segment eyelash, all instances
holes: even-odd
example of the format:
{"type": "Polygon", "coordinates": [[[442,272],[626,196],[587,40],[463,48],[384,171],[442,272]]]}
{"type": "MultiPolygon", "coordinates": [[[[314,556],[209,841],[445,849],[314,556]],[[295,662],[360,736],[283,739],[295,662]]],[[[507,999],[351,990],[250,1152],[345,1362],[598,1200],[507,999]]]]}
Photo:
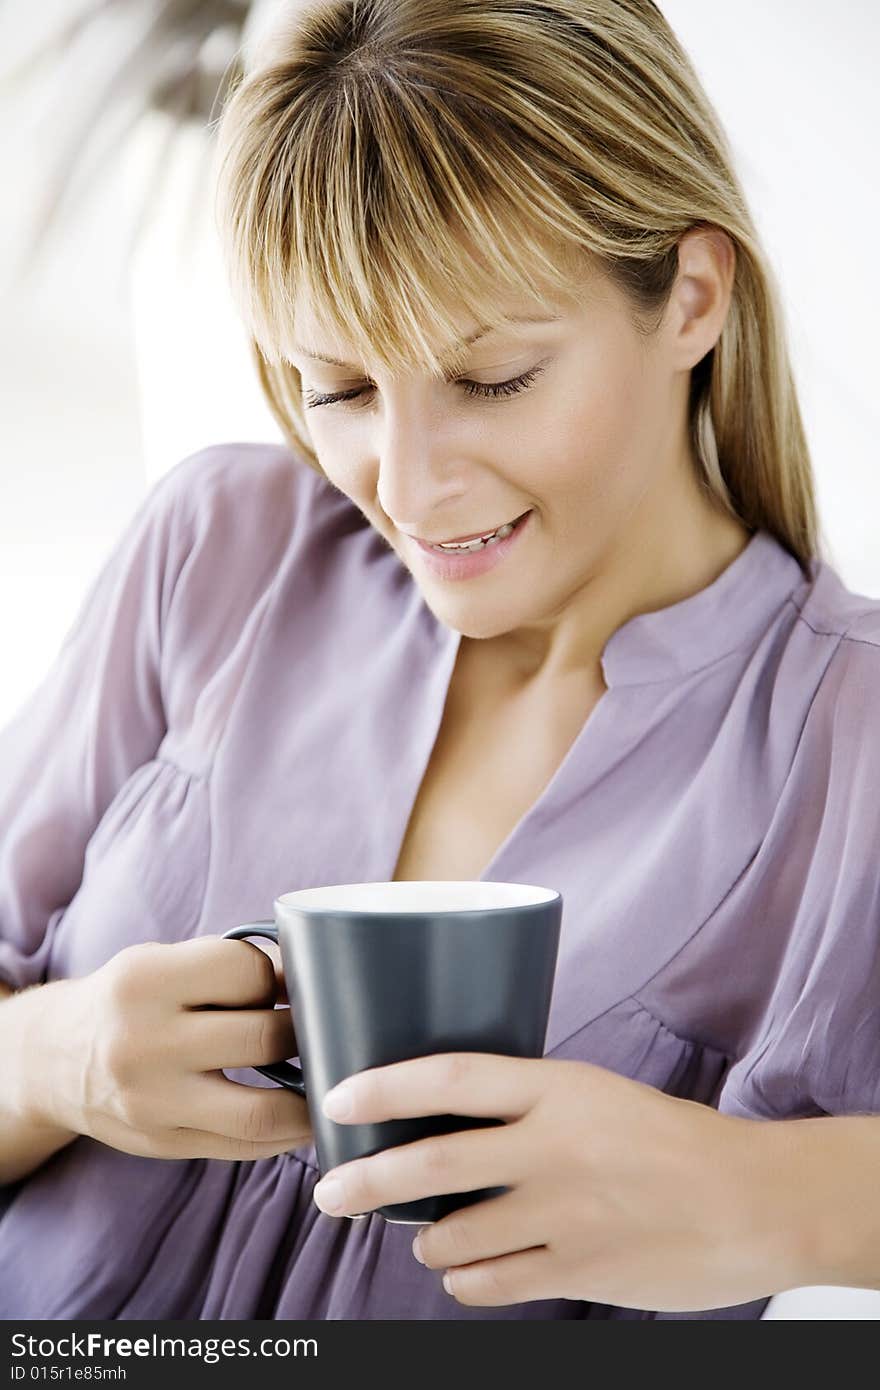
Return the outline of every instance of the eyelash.
{"type": "MultiPolygon", "coordinates": [[[[501,383],[480,383],[469,381],[459,381],[469,395],[492,399],[512,396],[529,387],[532,383],[545,369],[541,366],[537,366],[517,377],[501,383]]],[[[328,394],[322,394],[304,390],[303,394],[308,408],[353,401],[363,394],[366,388],[362,387],[343,392],[328,394]]]]}

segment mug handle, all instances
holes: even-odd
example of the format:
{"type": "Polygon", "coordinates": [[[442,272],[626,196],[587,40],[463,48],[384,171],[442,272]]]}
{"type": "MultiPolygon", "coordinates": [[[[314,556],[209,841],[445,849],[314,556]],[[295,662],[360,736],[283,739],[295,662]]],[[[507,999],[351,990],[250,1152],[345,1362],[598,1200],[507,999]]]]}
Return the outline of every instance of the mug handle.
{"type": "MultiPolygon", "coordinates": [[[[270,1079],[306,1098],[305,1079],[301,1069],[285,1061],[272,1064],[255,1066],[254,1069],[270,1079]]],[[[240,925],[223,933],[222,938],[238,939],[250,936],[263,936],[278,944],[278,929],[274,919],[263,919],[240,925]]]]}

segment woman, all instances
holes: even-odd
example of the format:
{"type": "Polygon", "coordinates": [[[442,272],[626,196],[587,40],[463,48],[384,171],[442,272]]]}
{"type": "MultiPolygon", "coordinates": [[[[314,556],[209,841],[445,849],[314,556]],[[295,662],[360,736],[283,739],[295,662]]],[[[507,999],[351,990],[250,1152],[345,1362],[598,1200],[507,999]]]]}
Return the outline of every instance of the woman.
{"type": "Polygon", "coordinates": [[[759,1318],[772,1292],[808,1283],[880,1284],[875,1166],[880,1155],[876,842],[880,603],[850,592],[817,553],[812,477],[774,288],[714,113],[661,13],[645,0],[514,5],[501,0],[336,0],[286,11],[222,115],[219,145],[220,224],[232,282],[267,394],[291,446],[218,445],[180,462],[151,492],[99,577],[44,684],[1,736],[0,974],[17,993],[0,1004],[0,1044],[7,1049],[0,1168],[9,1201],[0,1229],[0,1313],[8,1318],[759,1318]],[[350,1119],[437,1112],[499,1114],[512,1123],[400,1148],[342,1168],[340,1204],[319,1180],[304,1101],[256,1078],[251,1066],[296,1054],[295,1019],[276,1005],[276,967],[254,943],[217,939],[295,887],[384,879],[481,878],[553,885],[566,903],[545,1057],[439,1056],[361,1075],[350,1119]],[[503,1183],[511,1190],[414,1234],[372,1214],[385,1201],[503,1183]]]}

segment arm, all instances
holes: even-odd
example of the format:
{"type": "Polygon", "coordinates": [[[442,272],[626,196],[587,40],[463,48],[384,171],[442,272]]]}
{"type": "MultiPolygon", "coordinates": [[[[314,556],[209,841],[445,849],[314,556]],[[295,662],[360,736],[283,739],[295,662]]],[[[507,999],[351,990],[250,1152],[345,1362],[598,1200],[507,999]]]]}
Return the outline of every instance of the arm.
{"type": "Polygon", "coordinates": [[[74,1133],[42,1123],[34,1115],[26,1099],[47,1083],[45,1066],[35,1045],[33,1022],[43,1015],[49,1002],[44,992],[55,988],[55,984],[32,987],[15,993],[4,983],[0,981],[0,1056],[6,1060],[0,1072],[0,1187],[16,1182],[28,1175],[56,1152],[77,1137],[74,1133]]]}
{"type": "Polygon", "coordinates": [[[793,1280],[788,1287],[832,1285],[880,1290],[880,1115],[861,1115],[755,1122],[755,1166],[750,1179],[774,1196],[767,1208],[767,1220],[775,1222],[790,1251],[793,1280]]]}
{"type": "Polygon", "coordinates": [[[97,575],[44,678],[0,735],[0,1186],[18,1182],[76,1136],[56,1126],[37,1110],[55,1065],[47,1050],[45,1032],[55,1001],[68,982],[60,978],[46,984],[56,925],[81,884],[88,843],[104,814],[135,768],[154,755],[166,730],[160,680],[160,634],[170,606],[177,576],[190,549],[189,524],[178,520],[175,506],[184,474],[165,476],[138,508],[97,575]]]}
{"type": "MultiPolygon", "coordinates": [[[[725,1078],[718,1110],[756,1118],[756,1144],[768,1144],[771,1166],[755,1178],[754,1187],[778,1185],[777,1216],[788,1215],[790,1240],[800,1244],[799,1286],[835,1285],[880,1290],[880,900],[877,787],[880,782],[880,740],[876,713],[880,696],[880,622],[875,605],[861,615],[838,642],[810,708],[777,810],[778,838],[766,837],[761,892],[748,907],[759,923],[761,938],[770,933],[772,986],[747,1035],[730,1047],[737,1056],[725,1078]]],[[[749,979],[761,980],[768,966],[747,948],[749,979]]]]}
{"type": "MultiPolygon", "coordinates": [[[[64,1051],[44,1034],[54,1000],[63,1000],[74,979],[57,977],[70,967],[70,954],[54,950],[55,934],[83,881],[89,844],[136,771],[155,758],[170,725],[189,728],[200,694],[227,653],[229,634],[239,632],[271,589],[293,527],[298,497],[315,476],[304,464],[293,467],[287,447],[235,444],[211,446],[188,457],[163,476],[142,501],[98,573],[43,680],[0,734],[0,978],[19,992],[0,989],[0,1185],[21,1178],[73,1137],[36,1108],[45,1100],[45,1086],[64,1051]],[[256,553],[249,539],[229,559],[235,536],[244,536],[238,521],[243,491],[265,544],[256,553]],[[217,603],[216,577],[222,572],[233,576],[217,603]],[[45,984],[51,966],[57,978],[45,984]]],[[[80,961],[75,979],[87,973],[80,961]]],[[[122,934],[114,949],[128,944],[122,934]]]]}

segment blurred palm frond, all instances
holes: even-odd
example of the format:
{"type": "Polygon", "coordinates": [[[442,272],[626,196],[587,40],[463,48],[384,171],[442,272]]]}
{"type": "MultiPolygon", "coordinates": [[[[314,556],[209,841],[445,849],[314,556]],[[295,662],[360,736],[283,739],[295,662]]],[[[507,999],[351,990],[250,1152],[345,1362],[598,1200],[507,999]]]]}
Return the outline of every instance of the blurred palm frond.
{"type": "Polygon", "coordinates": [[[35,270],[52,234],[63,229],[64,220],[94,184],[120,172],[120,159],[128,138],[149,112],[160,112],[169,118],[169,130],[156,155],[134,222],[134,235],[125,255],[132,256],[151,206],[158,200],[175,143],[184,125],[208,126],[242,69],[244,40],[257,12],[267,0],[83,0],[72,14],[69,0],[64,0],[64,12],[53,17],[34,45],[10,59],[8,39],[0,67],[0,97],[16,95],[43,77],[51,78],[51,97],[40,121],[38,136],[50,153],[48,168],[40,177],[29,213],[21,275],[35,270]]]}

